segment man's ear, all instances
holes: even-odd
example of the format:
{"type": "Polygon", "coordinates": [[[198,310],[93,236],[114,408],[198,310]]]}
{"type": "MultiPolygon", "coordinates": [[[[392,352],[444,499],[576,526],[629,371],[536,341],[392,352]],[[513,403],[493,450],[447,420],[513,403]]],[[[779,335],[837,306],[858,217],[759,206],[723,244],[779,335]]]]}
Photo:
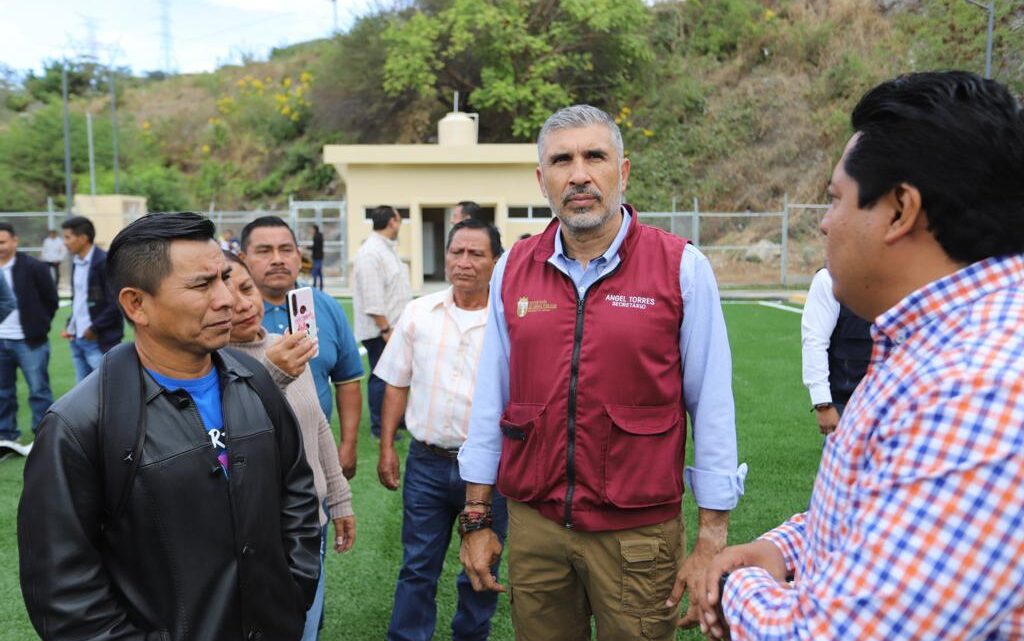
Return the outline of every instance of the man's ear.
{"type": "Polygon", "coordinates": [[[884,239],[888,243],[893,243],[908,236],[920,225],[922,229],[926,229],[927,225],[926,215],[922,207],[921,194],[917,188],[907,183],[899,183],[886,198],[893,208],[884,239]]]}
{"type": "Polygon", "coordinates": [[[548,195],[545,186],[540,166],[536,167],[536,178],[541,192],[544,198],[548,200],[548,195]]]}
{"type": "Polygon", "coordinates": [[[150,295],[141,289],[130,287],[123,287],[118,295],[118,301],[126,317],[130,320],[137,326],[148,326],[148,314],[145,308],[145,300],[150,295]]]}

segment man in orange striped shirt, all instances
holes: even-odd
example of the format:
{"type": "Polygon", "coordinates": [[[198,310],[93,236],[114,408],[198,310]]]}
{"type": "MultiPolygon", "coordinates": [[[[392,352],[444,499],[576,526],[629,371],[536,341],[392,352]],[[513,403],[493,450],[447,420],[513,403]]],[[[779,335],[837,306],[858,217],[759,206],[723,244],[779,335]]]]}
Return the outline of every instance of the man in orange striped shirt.
{"type": "Polygon", "coordinates": [[[727,548],[715,557],[697,594],[702,610],[702,626],[714,638],[781,640],[1024,639],[1024,354],[1024,112],[1005,86],[966,72],[916,73],[883,83],[866,94],[852,113],[854,131],[829,185],[830,208],[822,223],[836,298],[862,318],[873,319],[874,348],[869,368],[826,446],[809,508],[751,544],[727,548]]]}

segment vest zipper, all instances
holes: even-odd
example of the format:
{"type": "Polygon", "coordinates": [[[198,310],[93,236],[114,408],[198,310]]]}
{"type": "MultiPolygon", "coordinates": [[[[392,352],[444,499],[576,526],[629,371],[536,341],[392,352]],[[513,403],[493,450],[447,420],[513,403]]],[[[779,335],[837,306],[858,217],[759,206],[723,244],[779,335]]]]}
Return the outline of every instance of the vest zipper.
{"type": "Polygon", "coordinates": [[[577,286],[567,275],[563,274],[571,282],[577,302],[569,387],[567,426],[567,487],[564,514],[564,525],[568,530],[574,527],[572,516],[572,504],[575,488],[575,447],[577,392],[581,348],[583,333],[585,302],[590,292],[597,284],[616,273],[622,265],[621,260],[614,269],[601,275],[588,288],[586,292],[581,299],[577,286]]]}
{"type": "Polygon", "coordinates": [[[574,285],[577,300],[573,347],[569,387],[567,427],[567,486],[564,516],[564,526],[569,529],[573,529],[572,514],[572,503],[575,487],[575,464],[574,466],[577,390],[579,371],[579,364],[583,330],[584,311],[586,296],[580,298],[578,291],[574,285]]]}

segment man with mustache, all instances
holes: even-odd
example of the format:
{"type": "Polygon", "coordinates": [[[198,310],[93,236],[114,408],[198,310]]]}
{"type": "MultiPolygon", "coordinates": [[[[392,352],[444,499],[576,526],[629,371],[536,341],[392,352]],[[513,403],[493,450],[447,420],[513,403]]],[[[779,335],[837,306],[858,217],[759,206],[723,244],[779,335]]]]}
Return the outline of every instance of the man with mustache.
{"type": "Polygon", "coordinates": [[[135,343],[122,344],[106,354],[98,370],[56,402],[45,415],[24,472],[25,481],[18,514],[18,542],[22,591],[31,621],[43,640],[292,641],[299,638],[318,581],[320,529],[314,484],[294,415],[262,366],[252,358],[225,348],[229,339],[234,298],[227,285],[232,273],[214,236],[214,223],[196,213],[150,214],[131,223],[112,240],[107,258],[107,273],[120,308],[134,328],[135,343]]]}
{"type": "MultiPolygon", "coordinates": [[[[339,453],[345,477],[351,479],[356,474],[358,429],[362,406],[360,383],[363,373],[362,360],[344,312],[334,297],[314,287],[313,293],[318,331],[317,342],[308,344],[309,351],[317,353],[309,362],[317,389],[321,409],[329,421],[336,402],[341,430],[339,453]]],[[[289,327],[286,293],[296,287],[301,265],[301,257],[295,234],[285,221],[276,216],[264,216],[251,221],[242,229],[240,253],[264,299],[263,327],[270,333],[287,334],[289,327]]]]}
{"type": "Polygon", "coordinates": [[[509,589],[513,620],[519,641],[589,639],[593,617],[599,639],[674,639],[676,625],[697,625],[695,607],[676,622],[676,604],[725,544],[729,513],[742,495],[745,466],[737,467],[730,352],[715,279],[708,260],[685,240],[640,223],[634,208],[622,202],[630,171],[618,127],[608,113],[584,104],[560,110],[549,118],[539,134],[537,181],[557,216],[542,234],[520,241],[498,262],[490,285],[491,301],[467,440],[459,455],[460,474],[467,483],[466,504],[460,517],[461,557],[474,589],[504,591],[489,569],[501,550],[490,505],[494,485],[509,501],[509,589]],[[684,558],[684,527],[679,514],[685,476],[699,506],[699,530],[693,550],[684,558]],[[693,420],[695,463],[684,471],[687,412],[693,420]]]}

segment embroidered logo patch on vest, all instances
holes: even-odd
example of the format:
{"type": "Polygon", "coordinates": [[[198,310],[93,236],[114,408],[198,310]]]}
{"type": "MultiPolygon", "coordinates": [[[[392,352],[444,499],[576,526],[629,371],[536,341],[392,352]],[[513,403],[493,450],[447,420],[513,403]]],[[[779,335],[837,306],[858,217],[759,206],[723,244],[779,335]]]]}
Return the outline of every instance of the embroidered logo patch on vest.
{"type": "Polygon", "coordinates": [[[534,312],[549,312],[557,309],[557,305],[544,300],[540,300],[530,301],[527,296],[523,296],[518,299],[516,309],[516,315],[522,319],[526,314],[534,312]]]}

